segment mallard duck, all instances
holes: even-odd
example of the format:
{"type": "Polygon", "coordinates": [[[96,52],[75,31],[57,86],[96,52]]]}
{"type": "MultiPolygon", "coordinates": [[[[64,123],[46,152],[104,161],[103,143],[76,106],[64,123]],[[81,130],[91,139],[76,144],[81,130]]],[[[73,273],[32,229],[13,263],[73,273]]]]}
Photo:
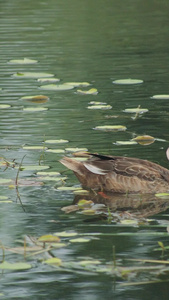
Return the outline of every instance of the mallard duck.
{"type": "MultiPolygon", "coordinates": [[[[149,161],[136,158],[125,157],[117,156],[113,156],[101,155],[94,153],[88,153],[89,159],[85,161],[78,161],[74,159],[68,157],[64,157],[59,161],[68,168],[72,170],[78,179],[81,183],[83,187],[85,187],[96,190],[113,192],[114,193],[139,193],[143,194],[148,193],[152,193],[150,194],[169,192],[169,170],[155,163],[149,161]]],[[[167,151],[167,157],[169,160],[169,148],[167,151]]]]}

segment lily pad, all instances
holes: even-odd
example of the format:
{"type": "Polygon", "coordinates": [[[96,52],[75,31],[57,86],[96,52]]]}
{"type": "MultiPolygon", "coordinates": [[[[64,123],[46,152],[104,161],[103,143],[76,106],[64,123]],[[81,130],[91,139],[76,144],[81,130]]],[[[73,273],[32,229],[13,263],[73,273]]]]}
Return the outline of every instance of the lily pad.
{"type": "Polygon", "coordinates": [[[60,237],[70,237],[77,236],[77,233],[75,232],[64,231],[60,232],[57,232],[56,235],[60,237]]]}
{"type": "Polygon", "coordinates": [[[138,221],[136,220],[128,219],[124,219],[126,220],[121,220],[120,223],[124,225],[134,225],[138,224],[138,221]]]}
{"type": "Polygon", "coordinates": [[[101,264],[101,261],[97,260],[81,260],[83,261],[79,261],[78,264],[84,267],[91,265],[96,265],[101,264]]]}
{"type": "Polygon", "coordinates": [[[27,58],[23,58],[25,59],[19,59],[11,60],[7,63],[12,64],[35,64],[39,61],[27,58]]]}
{"type": "Polygon", "coordinates": [[[94,105],[107,105],[107,103],[105,102],[94,101],[90,101],[89,104],[94,105]]]}
{"type": "Polygon", "coordinates": [[[48,147],[40,146],[23,146],[22,148],[25,150],[46,150],[47,148],[48,147]]]}
{"type": "Polygon", "coordinates": [[[47,149],[46,152],[57,153],[55,154],[61,153],[65,153],[65,150],[61,149],[47,149]]]}
{"type": "Polygon", "coordinates": [[[66,143],[70,142],[67,140],[61,139],[59,140],[45,140],[45,143],[56,144],[54,143],[58,144],[66,143]]]}
{"type": "Polygon", "coordinates": [[[86,87],[92,85],[90,83],[86,82],[67,82],[64,84],[70,85],[76,87],[80,87],[81,86],[82,87],[86,87]]]}
{"type": "Polygon", "coordinates": [[[32,112],[45,111],[49,109],[46,107],[26,107],[28,108],[23,108],[23,111],[32,112]]]}
{"type": "Polygon", "coordinates": [[[0,179],[0,185],[7,184],[11,183],[13,181],[11,179],[1,178],[0,179]]]}
{"type": "Polygon", "coordinates": [[[95,203],[91,200],[87,200],[83,199],[79,201],[78,202],[77,204],[80,209],[91,208],[91,206],[95,203]]]}
{"type": "Polygon", "coordinates": [[[85,151],[89,151],[88,150],[87,148],[77,148],[79,147],[73,148],[74,147],[71,148],[70,146],[69,148],[65,148],[66,151],[71,152],[85,151]]]}
{"type": "Polygon", "coordinates": [[[133,140],[129,141],[117,141],[113,144],[118,145],[130,145],[137,144],[137,142],[133,140]]]}
{"type": "Polygon", "coordinates": [[[25,100],[37,103],[43,103],[48,101],[49,99],[49,97],[44,95],[34,95],[32,96],[25,96],[21,98],[21,100],[25,100]]]}
{"type": "Polygon", "coordinates": [[[77,94],[88,95],[97,95],[98,94],[98,90],[94,88],[91,89],[87,91],[81,90],[77,90],[77,94]]]}
{"type": "Polygon", "coordinates": [[[6,196],[1,196],[0,194],[0,200],[7,200],[9,198],[6,196]]]}
{"type": "Polygon", "coordinates": [[[124,131],[128,128],[126,126],[118,125],[104,125],[102,126],[97,126],[94,128],[95,130],[110,131],[124,131]]]}
{"type": "Polygon", "coordinates": [[[112,106],[110,105],[94,105],[86,107],[89,109],[98,109],[105,110],[112,109],[112,106]]]}
{"type": "Polygon", "coordinates": [[[168,100],[169,98],[169,94],[161,94],[159,95],[155,95],[150,98],[152,99],[156,99],[159,100],[157,99],[162,100],[168,100]]]}
{"type": "Polygon", "coordinates": [[[48,259],[44,261],[43,262],[43,263],[56,266],[61,266],[62,264],[62,260],[61,259],[56,257],[53,257],[48,259]]]}
{"type": "Polygon", "coordinates": [[[75,190],[74,193],[76,195],[88,195],[89,193],[89,191],[87,190],[82,189],[78,190],[75,190]]]}
{"type": "Polygon", "coordinates": [[[0,104],[0,109],[5,109],[11,107],[11,105],[4,104],[0,104]]]}
{"type": "Polygon", "coordinates": [[[138,136],[132,139],[132,141],[134,141],[142,145],[147,145],[152,144],[155,140],[155,138],[151,136],[147,135],[142,135],[144,136],[138,136]]]}
{"type": "Polygon", "coordinates": [[[38,73],[34,72],[19,72],[15,73],[11,76],[18,78],[42,78],[47,77],[45,78],[52,77],[54,76],[54,74],[45,73],[41,73],[37,72],[38,73]]]}
{"type": "Polygon", "coordinates": [[[32,268],[33,267],[29,264],[24,262],[10,263],[6,261],[2,262],[0,265],[0,269],[5,270],[24,270],[32,268]]]}
{"type": "Polygon", "coordinates": [[[60,81],[60,79],[56,78],[38,78],[37,81],[41,83],[55,83],[60,81]]]}
{"type": "Polygon", "coordinates": [[[36,175],[45,176],[60,176],[60,173],[58,172],[49,172],[41,171],[36,173],[38,174],[36,175]]]}
{"type": "Polygon", "coordinates": [[[46,176],[38,178],[42,181],[53,181],[57,182],[62,181],[62,182],[68,178],[66,177],[59,177],[49,176],[46,176]]]}
{"type": "Polygon", "coordinates": [[[49,242],[47,243],[56,242],[60,242],[60,238],[56,236],[50,234],[48,235],[44,235],[38,238],[39,243],[40,242],[44,242],[42,243],[46,242],[44,243],[49,242]]]}
{"type": "Polygon", "coordinates": [[[68,240],[72,243],[83,243],[88,242],[91,240],[88,238],[77,238],[73,239],[68,240]]]}
{"type": "Polygon", "coordinates": [[[62,187],[58,187],[57,190],[62,191],[74,191],[80,189],[80,188],[75,187],[71,186],[73,187],[60,186],[62,187]]]}
{"type": "Polygon", "coordinates": [[[44,85],[40,86],[41,89],[46,90],[60,91],[64,91],[73,89],[74,87],[73,85],[65,84],[57,84],[59,85],[54,84],[50,84],[48,85],[44,85]]]}
{"type": "Polygon", "coordinates": [[[147,110],[149,109],[143,108],[130,108],[123,110],[123,112],[130,113],[136,113],[139,114],[137,113],[141,114],[149,111],[147,110]]]}
{"type": "Polygon", "coordinates": [[[122,84],[127,85],[139,84],[143,83],[143,80],[137,79],[129,79],[131,78],[127,79],[114,80],[112,83],[115,84],[124,85],[122,84]]]}
{"type": "Polygon", "coordinates": [[[49,168],[49,166],[41,165],[26,165],[28,166],[24,165],[22,167],[23,170],[30,171],[44,170],[49,168]]]}

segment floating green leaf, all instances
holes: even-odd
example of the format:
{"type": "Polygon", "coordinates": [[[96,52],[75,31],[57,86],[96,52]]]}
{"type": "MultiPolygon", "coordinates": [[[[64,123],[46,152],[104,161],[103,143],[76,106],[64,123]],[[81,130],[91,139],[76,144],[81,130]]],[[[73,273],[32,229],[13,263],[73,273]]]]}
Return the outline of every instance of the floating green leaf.
{"type": "Polygon", "coordinates": [[[11,105],[4,104],[0,104],[0,109],[5,109],[11,107],[11,105]]]}
{"type": "Polygon", "coordinates": [[[41,89],[46,90],[60,91],[64,91],[73,89],[74,87],[73,85],[65,84],[57,84],[59,85],[53,84],[48,84],[50,85],[46,85],[40,86],[41,89]]]}
{"type": "Polygon", "coordinates": [[[133,219],[134,220],[130,219],[124,219],[126,220],[121,220],[120,223],[124,225],[134,225],[138,224],[138,221],[133,219]]]}
{"type": "Polygon", "coordinates": [[[86,91],[82,90],[77,90],[77,94],[88,95],[97,95],[98,94],[98,90],[94,88],[91,89],[86,91]]]}
{"type": "Polygon", "coordinates": [[[151,136],[147,135],[142,135],[144,136],[138,136],[132,139],[132,141],[134,141],[142,145],[148,145],[154,142],[155,140],[155,138],[151,136]]]}
{"type": "Polygon", "coordinates": [[[25,150],[46,150],[47,148],[48,147],[40,146],[23,146],[22,148],[25,150]]]}
{"type": "Polygon", "coordinates": [[[12,201],[7,199],[9,198],[5,196],[0,196],[0,204],[3,203],[12,203],[12,201]]]}
{"type": "Polygon", "coordinates": [[[24,165],[22,167],[23,170],[31,171],[40,170],[48,169],[49,167],[50,166],[40,165],[26,165],[28,166],[24,165]]]}
{"type": "Polygon", "coordinates": [[[57,182],[66,180],[68,178],[66,177],[57,177],[49,176],[46,176],[38,178],[43,181],[53,181],[57,182]]]}
{"type": "Polygon", "coordinates": [[[0,200],[0,204],[3,203],[13,203],[13,201],[9,200],[0,200]]]}
{"type": "Polygon", "coordinates": [[[157,99],[162,100],[168,100],[169,98],[169,94],[161,94],[159,95],[155,95],[150,98],[152,99],[156,99],[159,100],[157,99]]]}
{"type": "Polygon", "coordinates": [[[97,212],[93,209],[84,209],[84,211],[83,209],[81,213],[85,215],[95,215],[96,213],[97,212]]]}
{"type": "Polygon", "coordinates": [[[79,86],[84,87],[90,86],[90,83],[86,82],[67,82],[64,84],[69,85],[76,87],[81,87],[79,86]]]}
{"type": "Polygon", "coordinates": [[[41,73],[37,72],[38,73],[34,72],[16,72],[18,73],[15,73],[11,76],[15,77],[20,78],[42,78],[47,77],[45,78],[52,77],[54,76],[54,74],[45,73],[41,73]]]}
{"type": "Polygon", "coordinates": [[[112,109],[112,106],[110,105],[94,105],[86,107],[89,109],[98,109],[105,110],[112,109]]]}
{"type": "Polygon", "coordinates": [[[0,178],[0,185],[11,183],[13,181],[10,179],[0,178]]]}
{"type": "Polygon", "coordinates": [[[43,171],[45,172],[41,171],[36,173],[38,174],[36,175],[45,176],[60,176],[60,173],[58,172],[47,172],[43,171]]]}
{"type": "Polygon", "coordinates": [[[68,140],[60,139],[58,140],[45,140],[45,143],[56,144],[54,143],[58,144],[67,143],[70,142],[68,140]]]}
{"type": "Polygon", "coordinates": [[[60,79],[56,78],[40,78],[36,80],[41,83],[46,83],[44,82],[49,83],[55,83],[60,81],[60,79]]]}
{"type": "Polygon", "coordinates": [[[101,261],[97,260],[81,260],[83,261],[79,261],[78,264],[84,267],[88,266],[89,265],[96,265],[101,264],[101,261]]]}
{"type": "Polygon", "coordinates": [[[141,108],[130,108],[123,110],[123,112],[130,113],[134,113],[141,114],[149,111],[147,110],[149,109],[141,108]]]}
{"type": "Polygon", "coordinates": [[[60,232],[56,232],[56,235],[60,237],[70,237],[77,236],[77,233],[75,232],[64,231],[60,232]]]}
{"type": "Polygon", "coordinates": [[[72,191],[80,189],[80,188],[75,187],[71,187],[61,186],[63,187],[58,187],[57,190],[62,191],[72,191]]]}
{"type": "Polygon", "coordinates": [[[49,109],[46,107],[26,107],[28,108],[23,108],[23,111],[32,112],[45,111],[49,109]]]}
{"type": "Polygon", "coordinates": [[[102,126],[97,126],[93,129],[97,130],[110,131],[125,131],[127,129],[126,126],[118,125],[104,125],[102,126]]]}
{"type": "Polygon", "coordinates": [[[69,240],[70,242],[75,243],[83,243],[88,242],[91,240],[88,238],[77,238],[69,240]]]}
{"type": "Polygon", "coordinates": [[[132,79],[128,78],[130,79],[125,79],[115,80],[111,83],[116,84],[121,84],[124,85],[122,84],[127,85],[139,84],[143,83],[143,80],[136,79],[132,79]]]}
{"type": "Polygon", "coordinates": [[[79,190],[75,190],[74,193],[74,194],[79,195],[88,195],[89,193],[89,191],[88,190],[80,189],[79,190]]]}
{"type": "Polygon", "coordinates": [[[0,269],[5,270],[24,270],[32,268],[33,267],[29,264],[24,262],[10,263],[6,261],[2,262],[0,265],[0,269]]]}
{"type": "Polygon", "coordinates": [[[105,102],[91,101],[90,100],[89,104],[94,105],[107,105],[107,103],[105,102]]]}
{"type": "Polygon", "coordinates": [[[60,258],[54,257],[52,258],[50,258],[44,261],[43,262],[43,263],[56,266],[61,266],[62,264],[62,260],[60,258]]]}
{"type": "Polygon", "coordinates": [[[9,198],[6,196],[1,196],[0,194],[0,200],[7,200],[9,198]]]}
{"type": "Polygon", "coordinates": [[[61,153],[65,153],[65,150],[59,149],[47,149],[46,152],[57,153],[55,154],[61,153]]]}
{"type": "Polygon", "coordinates": [[[120,145],[130,145],[137,144],[137,141],[136,143],[133,139],[132,141],[117,141],[113,144],[120,145]]]}
{"type": "Polygon", "coordinates": [[[83,199],[79,201],[78,202],[77,204],[80,209],[90,208],[94,203],[92,202],[94,201],[88,200],[83,199]]]}
{"type": "Polygon", "coordinates": [[[31,96],[27,96],[21,97],[21,100],[25,100],[37,103],[43,103],[48,101],[49,99],[49,97],[48,96],[40,95],[35,95],[31,96]]]}
{"type": "Polygon", "coordinates": [[[56,242],[60,242],[60,238],[54,235],[48,234],[50,235],[44,235],[38,238],[39,243],[40,242],[44,242],[42,243],[46,242],[45,243],[49,242],[47,243],[56,242]]]}
{"type": "Polygon", "coordinates": [[[71,152],[85,151],[89,151],[88,150],[87,148],[81,148],[75,147],[77,148],[70,147],[69,148],[65,148],[66,151],[71,152]]]}
{"type": "Polygon", "coordinates": [[[34,60],[27,58],[23,58],[25,59],[19,59],[11,60],[7,63],[12,64],[35,64],[39,61],[35,60],[34,60]]]}

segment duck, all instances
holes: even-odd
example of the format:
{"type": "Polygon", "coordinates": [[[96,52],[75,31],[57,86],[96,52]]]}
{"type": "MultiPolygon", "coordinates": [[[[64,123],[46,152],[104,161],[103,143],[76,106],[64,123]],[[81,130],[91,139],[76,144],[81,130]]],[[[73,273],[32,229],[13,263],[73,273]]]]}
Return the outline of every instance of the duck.
{"type": "MultiPolygon", "coordinates": [[[[124,194],[133,193],[138,194],[148,194],[165,193],[169,193],[169,170],[166,168],[156,163],[150,161],[137,158],[129,157],[117,156],[103,155],[96,153],[92,153],[88,152],[84,154],[84,156],[88,155],[88,159],[84,161],[80,161],[66,156],[61,159],[60,163],[67,167],[68,169],[72,170],[84,188],[105,192],[117,193],[124,194]]],[[[169,158],[169,147],[166,153],[168,160],[169,158]]]]}

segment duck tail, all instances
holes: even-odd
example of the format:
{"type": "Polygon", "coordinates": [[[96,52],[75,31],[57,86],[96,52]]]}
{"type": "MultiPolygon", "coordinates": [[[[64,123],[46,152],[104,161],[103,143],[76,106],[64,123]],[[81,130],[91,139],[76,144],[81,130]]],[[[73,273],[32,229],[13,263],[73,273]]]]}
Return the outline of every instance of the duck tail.
{"type": "Polygon", "coordinates": [[[79,174],[81,174],[81,170],[82,164],[81,162],[76,160],[77,159],[72,159],[67,157],[63,157],[60,161],[60,163],[67,167],[69,169],[79,174]]]}

